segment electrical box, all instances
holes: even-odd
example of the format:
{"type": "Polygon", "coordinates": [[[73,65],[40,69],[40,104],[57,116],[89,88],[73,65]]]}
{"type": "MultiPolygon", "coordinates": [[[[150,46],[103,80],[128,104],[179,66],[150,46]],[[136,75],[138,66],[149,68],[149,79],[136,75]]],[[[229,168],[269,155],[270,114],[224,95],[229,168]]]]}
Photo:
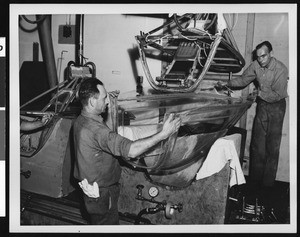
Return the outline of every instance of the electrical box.
{"type": "Polygon", "coordinates": [[[75,25],[59,25],[58,39],[58,43],[61,44],[75,44],[75,25]]]}

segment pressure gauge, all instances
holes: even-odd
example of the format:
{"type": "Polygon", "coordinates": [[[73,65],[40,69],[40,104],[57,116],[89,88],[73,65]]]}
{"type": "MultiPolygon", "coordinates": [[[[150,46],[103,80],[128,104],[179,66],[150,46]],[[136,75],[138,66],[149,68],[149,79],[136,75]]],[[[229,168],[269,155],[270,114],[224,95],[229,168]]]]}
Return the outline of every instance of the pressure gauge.
{"type": "Polygon", "coordinates": [[[152,187],[149,188],[148,192],[150,196],[150,197],[154,198],[154,197],[158,196],[159,191],[157,187],[152,186],[152,187]]]}

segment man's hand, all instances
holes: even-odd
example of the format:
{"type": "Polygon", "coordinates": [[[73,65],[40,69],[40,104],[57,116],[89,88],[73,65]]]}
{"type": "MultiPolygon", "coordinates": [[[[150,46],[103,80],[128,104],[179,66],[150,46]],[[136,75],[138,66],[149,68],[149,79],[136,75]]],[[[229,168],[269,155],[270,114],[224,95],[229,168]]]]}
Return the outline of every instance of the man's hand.
{"type": "Polygon", "coordinates": [[[108,105],[109,107],[114,106],[115,101],[119,95],[120,93],[120,91],[118,90],[114,90],[116,91],[112,91],[107,93],[108,95],[108,105]]]}
{"type": "Polygon", "coordinates": [[[219,89],[220,91],[225,90],[227,91],[227,95],[231,96],[230,95],[234,92],[228,87],[228,83],[223,81],[218,81],[215,86],[215,88],[218,92],[219,89]]]}
{"type": "Polygon", "coordinates": [[[162,132],[165,138],[167,138],[171,135],[178,131],[179,128],[181,124],[181,119],[180,117],[176,117],[175,114],[171,113],[164,123],[163,126],[162,132]]]}
{"type": "Polygon", "coordinates": [[[113,98],[119,97],[117,96],[121,93],[120,92],[119,90],[115,90],[115,91],[108,92],[109,96],[113,98]]]}
{"type": "Polygon", "coordinates": [[[218,81],[215,85],[215,88],[218,89],[225,89],[227,86],[227,82],[222,81],[218,81]]]}
{"type": "Polygon", "coordinates": [[[41,121],[43,125],[46,125],[50,120],[53,116],[53,113],[45,113],[42,118],[41,121]]]}
{"type": "Polygon", "coordinates": [[[90,185],[87,180],[88,179],[86,179],[82,180],[82,181],[78,183],[81,188],[85,194],[89,197],[94,198],[98,198],[100,196],[99,193],[99,188],[97,182],[94,182],[93,185],[90,185]]]}
{"type": "Polygon", "coordinates": [[[116,131],[116,127],[114,125],[116,124],[115,117],[116,119],[117,110],[116,106],[117,98],[118,97],[120,92],[119,90],[114,90],[116,91],[108,92],[108,105],[106,113],[107,111],[106,123],[108,127],[114,131],[116,131]]]}
{"type": "Polygon", "coordinates": [[[177,132],[181,124],[181,119],[177,116],[176,119],[174,114],[170,114],[168,118],[164,121],[163,127],[161,131],[151,136],[139,139],[133,141],[130,147],[128,154],[128,158],[136,158],[138,157],[145,152],[161,141],[166,139],[176,132],[177,132]]]}

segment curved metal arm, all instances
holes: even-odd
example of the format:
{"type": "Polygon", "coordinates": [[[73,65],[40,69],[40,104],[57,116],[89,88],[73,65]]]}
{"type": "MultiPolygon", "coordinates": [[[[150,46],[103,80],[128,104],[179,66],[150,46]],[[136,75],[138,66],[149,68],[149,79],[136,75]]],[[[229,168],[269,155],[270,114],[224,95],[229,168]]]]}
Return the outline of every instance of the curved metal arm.
{"type": "Polygon", "coordinates": [[[145,54],[143,49],[139,46],[139,50],[141,57],[142,65],[150,85],[154,89],[158,91],[167,92],[192,92],[196,90],[210,66],[217,50],[218,45],[219,45],[223,38],[219,35],[217,35],[211,47],[211,49],[201,73],[194,84],[191,86],[187,88],[181,88],[183,87],[177,88],[171,88],[158,86],[153,79],[151,74],[147,63],[145,54]]]}

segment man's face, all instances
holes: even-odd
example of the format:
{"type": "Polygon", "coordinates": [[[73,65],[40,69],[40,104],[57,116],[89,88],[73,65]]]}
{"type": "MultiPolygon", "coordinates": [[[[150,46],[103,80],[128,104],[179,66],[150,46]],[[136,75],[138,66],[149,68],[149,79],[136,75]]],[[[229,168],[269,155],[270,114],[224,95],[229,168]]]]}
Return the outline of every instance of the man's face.
{"type": "Polygon", "coordinates": [[[108,99],[106,89],[101,85],[97,85],[97,87],[100,93],[99,92],[98,98],[95,98],[95,109],[97,113],[97,114],[101,114],[101,113],[105,112],[106,108],[108,105],[108,99]]]}
{"type": "Polygon", "coordinates": [[[260,49],[258,49],[256,53],[257,53],[257,60],[261,67],[265,67],[270,63],[271,57],[270,53],[268,49],[264,44],[260,49]]]}

